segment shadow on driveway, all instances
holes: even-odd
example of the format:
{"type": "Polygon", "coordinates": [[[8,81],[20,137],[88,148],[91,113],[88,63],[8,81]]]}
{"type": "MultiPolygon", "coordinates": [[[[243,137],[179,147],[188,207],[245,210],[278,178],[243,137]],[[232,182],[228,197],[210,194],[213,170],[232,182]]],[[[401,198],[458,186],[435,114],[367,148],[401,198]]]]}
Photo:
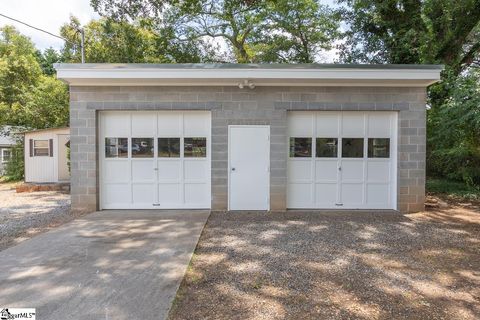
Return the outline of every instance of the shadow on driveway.
{"type": "Polygon", "coordinates": [[[0,307],[36,307],[38,319],[161,319],[165,318],[181,281],[208,216],[209,211],[165,211],[114,210],[99,212],[84,216],[53,231],[43,234],[0,253],[0,307]]]}
{"type": "Polygon", "coordinates": [[[410,217],[399,214],[368,213],[362,212],[340,213],[288,212],[284,214],[237,213],[233,214],[212,214],[199,242],[192,265],[180,289],[169,319],[465,319],[480,319],[480,213],[474,211],[468,224],[458,219],[447,219],[448,212],[439,212],[440,219],[424,219],[421,214],[410,217]]]}

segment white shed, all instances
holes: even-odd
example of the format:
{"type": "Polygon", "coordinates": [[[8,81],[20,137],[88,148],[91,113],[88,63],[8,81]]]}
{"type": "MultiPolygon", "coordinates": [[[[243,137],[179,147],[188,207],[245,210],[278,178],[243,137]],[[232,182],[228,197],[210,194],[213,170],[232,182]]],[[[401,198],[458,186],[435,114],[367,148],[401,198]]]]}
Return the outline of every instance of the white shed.
{"type": "Polygon", "coordinates": [[[25,138],[25,182],[30,183],[51,183],[68,182],[70,178],[67,155],[68,145],[70,138],[70,130],[67,126],[62,128],[53,128],[24,132],[25,138]]]}

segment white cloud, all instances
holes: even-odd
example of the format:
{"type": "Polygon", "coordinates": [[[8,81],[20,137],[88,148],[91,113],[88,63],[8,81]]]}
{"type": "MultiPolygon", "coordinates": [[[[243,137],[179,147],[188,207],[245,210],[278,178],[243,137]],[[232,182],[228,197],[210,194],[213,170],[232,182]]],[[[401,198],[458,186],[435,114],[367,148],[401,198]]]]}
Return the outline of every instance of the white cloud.
{"type": "MultiPolygon", "coordinates": [[[[87,23],[92,19],[99,17],[90,6],[90,0],[0,0],[0,13],[25,22],[34,26],[58,35],[61,25],[68,22],[70,14],[76,16],[83,25],[87,23]]],[[[58,49],[62,47],[64,41],[23,25],[0,16],[0,26],[9,25],[14,25],[23,34],[29,36],[39,49],[44,49],[51,46],[58,49]]]]}

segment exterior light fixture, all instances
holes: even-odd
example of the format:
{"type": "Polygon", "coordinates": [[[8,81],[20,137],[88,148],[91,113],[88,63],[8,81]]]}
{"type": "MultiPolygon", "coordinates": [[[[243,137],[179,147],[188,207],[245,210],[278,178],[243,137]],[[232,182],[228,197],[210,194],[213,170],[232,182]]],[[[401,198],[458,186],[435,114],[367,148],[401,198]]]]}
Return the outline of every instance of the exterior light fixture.
{"type": "Polygon", "coordinates": [[[250,89],[254,89],[255,88],[255,84],[248,80],[244,80],[243,82],[239,83],[238,87],[241,89],[245,89],[243,88],[247,87],[250,89]]]}

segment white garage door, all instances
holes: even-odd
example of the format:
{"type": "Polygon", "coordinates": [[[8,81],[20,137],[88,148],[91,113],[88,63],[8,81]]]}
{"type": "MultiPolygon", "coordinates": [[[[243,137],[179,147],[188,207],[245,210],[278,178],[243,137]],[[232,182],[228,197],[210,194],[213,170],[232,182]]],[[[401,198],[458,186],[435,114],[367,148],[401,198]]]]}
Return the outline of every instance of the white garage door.
{"type": "Polygon", "coordinates": [[[209,112],[195,111],[176,112],[170,111],[153,112],[133,111],[131,112],[101,112],[100,117],[99,139],[100,167],[100,201],[102,209],[151,209],[204,208],[211,208],[210,153],[211,116],[209,112]]]}
{"type": "Polygon", "coordinates": [[[396,180],[397,116],[396,112],[323,112],[290,112],[288,116],[289,148],[287,206],[291,208],[333,208],[356,209],[396,209],[396,180]]]}

